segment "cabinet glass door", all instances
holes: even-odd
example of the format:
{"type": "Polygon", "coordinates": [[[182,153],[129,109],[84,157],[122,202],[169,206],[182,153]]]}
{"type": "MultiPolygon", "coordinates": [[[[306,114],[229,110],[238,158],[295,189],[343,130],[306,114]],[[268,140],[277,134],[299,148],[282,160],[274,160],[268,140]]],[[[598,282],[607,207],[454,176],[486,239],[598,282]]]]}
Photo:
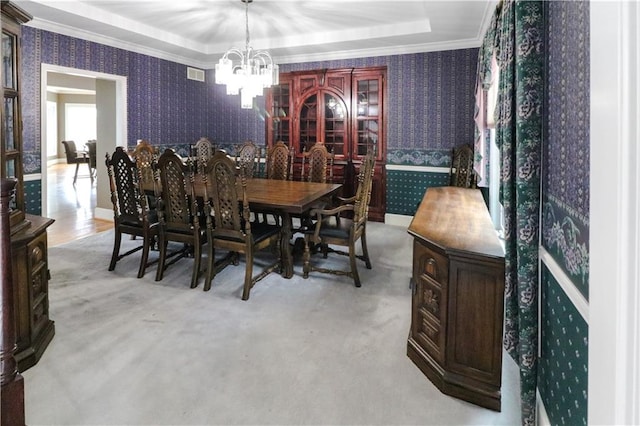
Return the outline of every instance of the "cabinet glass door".
{"type": "Polygon", "coordinates": [[[379,78],[373,79],[358,79],[356,86],[356,116],[355,141],[355,150],[354,154],[358,157],[364,156],[368,149],[374,149],[377,153],[380,134],[380,115],[381,107],[380,103],[381,97],[381,83],[379,78]]]}

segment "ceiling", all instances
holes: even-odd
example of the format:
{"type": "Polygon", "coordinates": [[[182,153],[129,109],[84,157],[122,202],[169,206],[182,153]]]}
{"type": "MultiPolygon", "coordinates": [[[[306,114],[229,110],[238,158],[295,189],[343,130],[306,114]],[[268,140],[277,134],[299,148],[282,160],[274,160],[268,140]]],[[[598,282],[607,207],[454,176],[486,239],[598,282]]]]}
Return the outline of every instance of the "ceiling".
{"type": "MultiPolygon", "coordinates": [[[[495,0],[446,1],[318,0],[254,0],[249,5],[249,25],[252,48],[268,50],[278,64],[446,50],[479,46],[496,4],[495,0]]],[[[42,0],[13,0],[35,18],[27,25],[207,69],[211,69],[223,53],[231,47],[243,48],[245,40],[245,4],[240,0],[42,0]]]]}

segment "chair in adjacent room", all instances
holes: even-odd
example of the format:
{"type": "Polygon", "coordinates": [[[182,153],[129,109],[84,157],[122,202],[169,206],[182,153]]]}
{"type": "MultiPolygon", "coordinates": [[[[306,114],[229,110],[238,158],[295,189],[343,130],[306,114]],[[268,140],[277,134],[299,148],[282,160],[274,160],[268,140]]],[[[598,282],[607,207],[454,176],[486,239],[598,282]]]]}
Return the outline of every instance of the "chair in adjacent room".
{"type": "Polygon", "coordinates": [[[114,246],[108,271],[113,271],[119,260],[142,249],[142,253],[137,278],[143,278],[147,267],[155,262],[149,262],[149,252],[158,233],[158,221],[156,213],[149,209],[144,192],[139,184],[140,180],[139,170],[122,147],[117,147],[112,156],[107,153],[105,163],[109,179],[114,218],[114,246]],[[122,234],[142,237],[142,244],[126,253],[120,254],[122,234]]]}
{"type": "Polygon", "coordinates": [[[198,283],[202,254],[202,246],[206,241],[205,229],[200,222],[201,216],[194,188],[194,168],[184,163],[183,159],[171,149],[167,149],[159,158],[157,162],[157,172],[160,182],[156,185],[157,189],[159,227],[159,235],[158,242],[160,257],[159,264],[156,275],[156,281],[162,280],[166,268],[180,259],[192,254],[194,259],[190,288],[195,288],[198,283]],[[169,242],[183,243],[183,248],[169,252],[168,247],[169,242]]]}
{"type": "Polygon", "coordinates": [[[452,149],[452,158],[449,175],[450,179],[450,186],[454,186],[468,188],[476,188],[477,178],[473,167],[474,161],[474,153],[471,145],[466,144],[452,149]]]}
{"type": "Polygon", "coordinates": [[[259,167],[260,155],[260,147],[250,140],[247,140],[238,147],[236,151],[236,164],[247,178],[253,178],[259,167]]]}
{"type": "Polygon", "coordinates": [[[223,268],[232,261],[237,265],[237,253],[245,254],[245,275],[242,296],[243,301],[249,299],[251,289],[256,283],[274,270],[281,270],[281,255],[280,250],[281,226],[272,224],[251,222],[249,205],[246,192],[247,182],[247,176],[240,172],[233,160],[222,152],[217,152],[207,167],[205,182],[207,190],[205,210],[207,214],[207,235],[209,251],[208,271],[204,291],[209,290],[218,268],[223,268]],[[275,260],[265,266],[259,274],[253,276],[254,260],[254,252],[270,248],[274,250],[275,260]],[[215,251],[218,249],[228,250],[230,254],[219,265],[215,264],[215,251]]]}
{"type": "Polygon", "coordinates": [[[77,150],[75,142],[71,140],[60,142],[64,145],[67,164],[75,164],[76,166],[73,183],[75,185],[77,180],[78,172],[80,164],[87,164],[89,169],[90,176],[92,176],[92,171],[90,165],[90,159],[87,151],[79,151],[77,150]]]}
{"type": "Polygon", "coordinates": [[[338,207],[327,209],[318,209],[310,211],[310,215],[315,221],[315,225],[304,231],[305,235],[303,262],[303,277],[307,278],[311,271],[351,276],[356,287],[360,287],[361,283],[356,264],[357,259],[364,261],[368,270],[372,268],[366,242],[366,225],[372,185],[375,161],[374,154],[370,152],[364,158],[360,168],[356,193],[353,197],[347,198],[338,197],[341,203],[338,207]],[[350,261],[350,267],[348,271],[330,269],[311,265],[311,248],[318,245],[322,248],[323,257],[327,258],[329,252],[348,256],[350,261]],[[361,241],[362,255],[356,254],[356,245],[357,240],[361,241]],[[348,251],[333,249],[329,245],[348,247],[348,251]],[[349,211],[354,216],[350,218],[342,216],[349,211]]]}
{"type": "Polygon", "coordinates": [[[89,140],[85,145],[87,148],[89,159],[90,176],[92,183],[97,174],[97,140],[89,140]]]}

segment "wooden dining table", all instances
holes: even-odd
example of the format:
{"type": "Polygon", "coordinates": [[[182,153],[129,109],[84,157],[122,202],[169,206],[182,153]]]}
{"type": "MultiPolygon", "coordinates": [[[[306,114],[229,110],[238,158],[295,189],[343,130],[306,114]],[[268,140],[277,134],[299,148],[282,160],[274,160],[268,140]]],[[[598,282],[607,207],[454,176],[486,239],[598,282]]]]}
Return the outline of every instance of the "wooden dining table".
{"type": "Polygon", "coordinates": [[[291,214],[302,214],[309,211],[318,200],[334,195],[341,189],[342,184],[326,183],[319,183],[300,181],[278,180],[259,178],[253,178],[247,181],[247,197],[251,209],[259,210],[274,211],[280,214],[282,218],[283,228],[281,246],[282,263],[283,269],[282,274],[283,278],[291,278],[293,274],[293,262],[290,242],[292,235],[292,221],[291,214]]]}
{"type": "MultiPolygon", "coordinates": [[[[282,238],[281,242],[282,274],[283,278],[291,278],[293,274],[293,261],[290,241],[292,237],[292,221],[291,214],[299,215],[308,212],[318,200],[335,195],[341,190],[342,184],[267,179],[263,178],[252,178],[247,180],[247,196],[251,211],[263,211],[274,212],[282,217],[282,238]]],[[[197,174],[194,178],[194,192],[197,197],[205,197],[206,193],[201,175],[197,174]]],[[[153,193],[154,188],[144,188],[147,192],[153,193]]],[[[158,183],[156,182],[156,191],[158,183]]]]}

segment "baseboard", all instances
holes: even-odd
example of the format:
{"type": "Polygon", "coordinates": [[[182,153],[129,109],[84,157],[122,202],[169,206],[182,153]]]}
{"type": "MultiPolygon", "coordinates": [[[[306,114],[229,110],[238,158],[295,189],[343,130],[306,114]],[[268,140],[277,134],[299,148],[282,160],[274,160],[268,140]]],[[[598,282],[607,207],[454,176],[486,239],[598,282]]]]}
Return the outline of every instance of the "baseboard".
{"type": "Polygon", "coordinates": [[[104,220],[113,221],[113,211],[112,209],[108,209],[96,207],[94,211],[94,218],[104,220]]]}
{"type": "Polygon", "coordinates": [[[413,219],[413,216],[394,214],[385,214],[385,224],[397,226],[408,227],[413,219]]]}

